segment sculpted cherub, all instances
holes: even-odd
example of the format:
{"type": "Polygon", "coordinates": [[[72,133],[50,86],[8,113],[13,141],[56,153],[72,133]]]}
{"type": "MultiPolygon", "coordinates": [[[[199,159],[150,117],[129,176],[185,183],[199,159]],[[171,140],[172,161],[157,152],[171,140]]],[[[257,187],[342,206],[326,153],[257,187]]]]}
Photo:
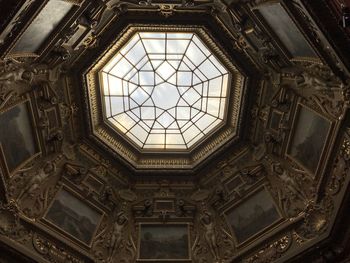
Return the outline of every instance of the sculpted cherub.
{"type": "Polygon", "coordinates": [[[29,181],[25,184],[23,188],[17,198],[17,200],[21,200],[21,199],[24,195],[28,195],[32,196],[35,192],[36,190],[40,188],[44,181],[50,177],[55,171],[56,170],[56,166],[52,163],[51,162],[47,162],[46,164],[30,177],[29,181]]]}

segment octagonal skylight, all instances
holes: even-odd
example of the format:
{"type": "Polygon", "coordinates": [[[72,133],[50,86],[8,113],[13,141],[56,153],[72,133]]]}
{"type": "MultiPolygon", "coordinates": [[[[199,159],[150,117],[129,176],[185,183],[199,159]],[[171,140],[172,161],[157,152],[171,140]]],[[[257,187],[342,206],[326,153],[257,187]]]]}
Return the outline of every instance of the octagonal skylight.
{"type": "Polygon", "coordinates": [[[163,149],[167,150],[182,149],[188,149],[211,133],[224,123],[229,85],[231,77],[229,72],[224,66],[199,38],[195,33],[165,32],[137,32],[131,38],[101,70],[100,75],[102,86],[104,117],[114,127],[142,149],[163,149]]]}

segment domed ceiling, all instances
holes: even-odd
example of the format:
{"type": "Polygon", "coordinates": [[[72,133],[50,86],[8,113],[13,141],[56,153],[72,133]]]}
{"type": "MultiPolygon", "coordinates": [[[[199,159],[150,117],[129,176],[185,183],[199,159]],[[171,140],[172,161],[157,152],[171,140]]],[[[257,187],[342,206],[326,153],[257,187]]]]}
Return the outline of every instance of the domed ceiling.
{"type": "Polygon", "coordinates": [[[193,169],[221,147],[238,137],[240,122],[241,107],[245,90],[245,77],[238,71],[226,51],[206,31],[206,27],[194,26],[189,27],[183,26],[165,25],[151,26],[127,25],[96,61],[92,60],[92,64],[83,75],[86,80],[86,93],[89,98],[91,127],[93,136],[103,142],[112,151],[139,170],[150,169],[193,169]],[[220,142],[216,141],[219,135],[220,142]]]}
{"type": "Polygon", "coordinates": [[[299,0],[226,0],[139,1],[133,0],[48,0],[42,1],[1,1],[0,44],[0,262],[121,262],[255,263],[272,262],[346,262],[349,258],[350,237],[348,223],[349,196],[350,138],[348,109],[349,105],[350,61],[347,50],[350,43],[346,5],[350,3],[325,0],[320,2],[299,0]]]}

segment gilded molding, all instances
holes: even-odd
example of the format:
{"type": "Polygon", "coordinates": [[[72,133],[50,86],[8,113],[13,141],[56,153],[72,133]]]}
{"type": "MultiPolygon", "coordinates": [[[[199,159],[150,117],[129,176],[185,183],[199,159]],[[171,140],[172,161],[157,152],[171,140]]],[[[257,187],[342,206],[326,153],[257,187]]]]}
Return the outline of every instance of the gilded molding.
{"type": "Polygon", "coordinates": [[[240,115],[243,103],[245,84],[245,78],[238,70],[230,60],[228,54],[219,45],[207,31],[204,27],[198,26],[191,26],[167,25],[165,26],[153,25],[131,24],[120,35],[117,41],[111,44],[107,49],[92,65],[86,72],[86,80],[88,92],[90,117],[92,124],[92,133],[100,140],[115,152],[137,169],[193,169],[210,155],[222,146],[237,137],[240,124],[240,115]],[[226,120],[226,124],[213,133],[194,147],[188,151],[174,152],[164,151],[168,154],[164,156],[135,148],[129,143],[123,139],[123,135],[112,129],[106,122],[103,117],[99,87],[99,80],[98,73],[102,68],[115,54],[135,33],[141,31],[156,31],[187,32],[195,32],[224,64],[232,74],[231,91],[227,110],[229,115],[226,120]]]}

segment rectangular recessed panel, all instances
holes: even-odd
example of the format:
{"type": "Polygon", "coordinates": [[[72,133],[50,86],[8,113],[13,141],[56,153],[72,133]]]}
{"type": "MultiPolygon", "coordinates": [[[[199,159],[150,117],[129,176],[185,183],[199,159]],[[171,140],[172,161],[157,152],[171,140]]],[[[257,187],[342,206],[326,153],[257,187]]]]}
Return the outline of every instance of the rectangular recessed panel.
{"type": "Polygon", "coordinates": [[[20,39],[15,46],[12,51],[13,53],[20,52],[28,52],[35,53],[40,47],[44,42],[56,28],[72,8],[73,4],[65,1],[55,0],[50,0],[33,21],[26,30],[20,38],[20,39]]]}

